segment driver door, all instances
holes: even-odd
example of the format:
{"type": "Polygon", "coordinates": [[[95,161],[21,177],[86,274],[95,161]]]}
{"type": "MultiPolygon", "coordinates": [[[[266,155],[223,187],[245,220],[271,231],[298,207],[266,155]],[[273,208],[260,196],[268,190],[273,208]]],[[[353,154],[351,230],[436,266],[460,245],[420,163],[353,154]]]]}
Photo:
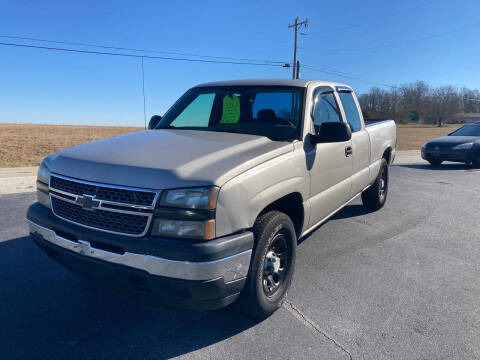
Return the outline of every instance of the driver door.
{"type": "MultiPolygon", "coordinates": [[[[306,144],[307,167],[310,173],[310,199],[311,213],[309,226],[313,226],[322,220],[348,201],[351,195],[351,178],[353,162],[351,154],[352,146],[352,141],[312,144],[306,144]]],[[[318,133],[320,124],[324,122],[344,122],[340,111],[339,102],[336,92],[329,87],[320,87],[315,90],[314,96],[311,127],[311,131],[314,135],[318,133]]],[[[307,139],[306,143],[310,143],[307,139]]]]}

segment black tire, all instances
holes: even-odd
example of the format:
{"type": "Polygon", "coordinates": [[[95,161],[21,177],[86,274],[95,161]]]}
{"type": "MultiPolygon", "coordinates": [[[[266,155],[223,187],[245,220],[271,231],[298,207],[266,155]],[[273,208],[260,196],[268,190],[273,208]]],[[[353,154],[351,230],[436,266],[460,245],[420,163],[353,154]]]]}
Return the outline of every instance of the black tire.
{"type": "Polygon", "coordinates": [[[477,154],[477,155],[476,159],[472,161],[472,167],[478,169],[480,168],[480,150],[477,154]]]}
{"type": "Polygon", "coordinates": [[[386,201],[388,193],[389,181],[389,168],[386,160],[383,158],[381,162],[379,173],[374,183],[366,190],[361,194],[363,205],[366,209],[370,211],[374,211],[378,210],[383,207],[386,201]]]}
{"type": "Polygon", "coordinates": [[[297,241],[294,225],[289,217],[280,211],[270,211],[260,216],[256,221],[253,229],[255,240],[255,244],[249,271],[244,289],[237,304],[242,312],[251,317],[258,319],[265,319],[281,307],[291,283],[294,271],[297,241]]]}
{"type": "Polygon", "coordinates": [[[433,166],[437,166],[441,165],[443,161],[441,160],[428,160],[429,163],[433,166]]]}

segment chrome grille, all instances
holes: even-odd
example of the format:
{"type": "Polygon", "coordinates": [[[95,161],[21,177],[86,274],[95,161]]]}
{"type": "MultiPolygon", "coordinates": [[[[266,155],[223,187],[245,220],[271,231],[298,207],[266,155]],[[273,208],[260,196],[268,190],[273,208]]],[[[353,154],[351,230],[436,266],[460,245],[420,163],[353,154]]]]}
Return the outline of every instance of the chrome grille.
{"type": "Polygon", "coordinates": [[[115,202],[134,204],[148,206],[152,206],[156,194],[154,192],[139,190],[129,190],[118,187],[109,187],[105,185],[97,184],[86,182],[79,182],[75,180],[70,180],[63,177],[52,175],[50,181],[50,187],[75,195],[94,195],[97,199],[115,202]]]}
{"type": "Polygon", "coordinates": [[[81,206],[53,197],[51,202],[56,214],[61,217],[73,221],[78,224],[84,225],[98,229],[132,235],[139,235],[143,233],[148,222],[149,217],[108,211],[104,210],[98,210],[92,211],[84,210],[81,206]]]}
{"type": "Polygon", "coordinates": [[[64,177],[60,175],[51,174],[49,189],[53,213],[58,217],[64,220],[86,227],[111,233],[133,236],[143,236],[147,233],[152,217],[154,208],[158,195],[156,191],[102,184],[64,177]]]}

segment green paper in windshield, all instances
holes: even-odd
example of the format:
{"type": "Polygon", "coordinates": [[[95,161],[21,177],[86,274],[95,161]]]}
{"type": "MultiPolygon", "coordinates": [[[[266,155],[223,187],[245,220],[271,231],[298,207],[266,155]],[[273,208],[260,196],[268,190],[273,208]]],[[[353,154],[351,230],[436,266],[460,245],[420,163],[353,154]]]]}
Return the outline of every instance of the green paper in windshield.
{"type": "Polygon", "coordinates": [[[231,95],[226,95],[223,99],[223,110],[222,117],[220,123],[226,124],[227,123],[231,124],[235,124],[239,121],[240,115],[240,101],[238,97],[234,95],[230,96],[231,95]]]}

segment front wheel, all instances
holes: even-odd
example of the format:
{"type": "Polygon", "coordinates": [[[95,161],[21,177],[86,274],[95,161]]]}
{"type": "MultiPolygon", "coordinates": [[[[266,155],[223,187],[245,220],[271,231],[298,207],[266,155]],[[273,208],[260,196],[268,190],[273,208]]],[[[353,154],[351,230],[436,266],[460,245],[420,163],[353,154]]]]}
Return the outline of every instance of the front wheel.
{"type": "Polygon", "coordinates": [[[294,226],[290,218],[286,215],[278,211],[270,211],[260,216],[255,223],[254,227],[255,245],[249,272],[246,283],[239,300],[239,304],[243,312],[252,317],[259,319],[264,319],[281,307],[291,283],[294,271],[297,241],[294,226]]]}
{"type": "Polygon", "coordinates": [[[433,166],[437,166],[441,165],[443,161],[441,160],[428,160],[429,163],[433,166]]]}
{"type": "Polygon", "coordinates": [[[361,196],[364,207],[370,211],[374,211],[378,210],[384,206],[387,197],[389,184],[389,170],[387,162],[384,158],[381,161],[379,173],[375,181],[368,189],[363,192],[361,196]]]}

